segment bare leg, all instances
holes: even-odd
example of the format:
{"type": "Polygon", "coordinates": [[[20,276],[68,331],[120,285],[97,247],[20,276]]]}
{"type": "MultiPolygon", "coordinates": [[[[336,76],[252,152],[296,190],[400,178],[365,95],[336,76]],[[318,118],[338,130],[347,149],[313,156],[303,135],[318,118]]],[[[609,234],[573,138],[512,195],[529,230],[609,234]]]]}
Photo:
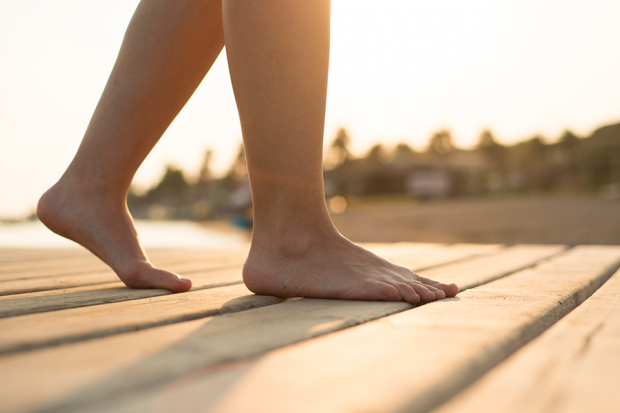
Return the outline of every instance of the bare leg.
{"type": "Polygon", "coordinates": [[[322,149],[329,55],[330,0],[297,1],[283,0],[224,0],[223,9],[224,31],[230,70],[242,126],[254,203],[254,230],[250,254],[244,268],[244,280],[249,288],[256,293],[288,297],[293,296],[418,302],[434,300],[456,295],[458,288],[455,284],[445,284],[419,277],[408,269],[391,264],[349,241],[338,233],[330,220],[324,200],[322,169],[322,149]]]}
{"type": "Polygon", "coordinates": [[[38,214],[43,223],[53,231],[86,247],[112,267],[126,285],[136,288],[163,288],[178,292],[191,289],[191,281],[179,278],[176,274],[153,267],[140,245],[134,225],[126,206],[126,195],[135,172],[197,87],[223,48],[221,0],[143,0],[138,7],[129,26],[116,63],[75,158],[59,182],[44,194],[39,203],[38,214]]]}

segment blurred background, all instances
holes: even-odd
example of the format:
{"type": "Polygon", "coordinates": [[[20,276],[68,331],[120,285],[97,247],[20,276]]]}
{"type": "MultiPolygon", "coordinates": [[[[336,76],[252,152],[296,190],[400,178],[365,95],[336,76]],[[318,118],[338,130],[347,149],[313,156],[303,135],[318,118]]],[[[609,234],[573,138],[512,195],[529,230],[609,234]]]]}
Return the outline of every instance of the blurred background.
{"type": "MultiPolygon", "coordinates": [[[[390,0],[380,3],[363,0],[332,0],[332,44],[325,140],[324,172],[327,202],[338,229],[355,242],[393,242],[397,241],[604,244],[620,244],[620,24],[620,2],[613,0],[434,1],[390,0]]],[[[138,1],[34,1],[4,0],[0,5],[0,177],[0,245],[64,245],[37,223],[34,211],[38,197],[59,178],[74,155],[115,60],[124,32],[138,1]]],[[[207,246],[218,242],[246,242],[252,223],[251,202],[240,129],[224,51],[204,81],[138,172],[128,202],[146,245],[207,246]]]]}

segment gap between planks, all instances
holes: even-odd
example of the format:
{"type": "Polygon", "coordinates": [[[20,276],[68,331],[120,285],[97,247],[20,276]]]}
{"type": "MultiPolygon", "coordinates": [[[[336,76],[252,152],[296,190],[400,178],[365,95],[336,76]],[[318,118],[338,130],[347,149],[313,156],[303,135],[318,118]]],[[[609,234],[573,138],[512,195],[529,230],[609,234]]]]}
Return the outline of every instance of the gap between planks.
{"type": "MultiPolygon", "coordinates": [[[[0,268],[0,281],[15,280],[59,276],[78,276],[95,272],[102,272],[114,274],[106,264],[95,256],[88,256],[69,259],[63,258],[39,261],[34,265],[22,262],[16,263],[9,267],[0,268]]],[[[243,260],[247,255],[247,250],[232,250],[218,251],[182,252],[172,251],[168,254],[158,256],[152,260],[155,266],[165,266],[176,265],[180,271],[185,271],[184,267],[212,261],[219,262],[235,261],[243,260]]]]}
{"type": "Polygon", "coordinates": [[[585,302],[510,358],[492,370],[463,392],[435,411],[437,413],[480,413],[491,412],[518,413],[526,412],[531,413],[577,413],[591,411],[602,413],[617,413],[620,409],[620,355],[619,351],[620,339],[620,270],[585,302]]]}
{"type": "MultiPolygon", "coordinates": [[[[110,269],[107,265],[93,255],[72,257],[52,257],[48,259],[34,262],[26,261],[13,262],[8,265],[0,266],[0,280],[12,280],[42,277],[73,275],[81,275],[91,272],[101,272],[110,269]]],[[[437,253],[442,252],[453,255],[456,260],[465,253],[472,254],[489,252],[502,246],[495,244],[483,244],[479,245],[465,244],[458,244],[448,247],[438,244],[427,244],[398,243],[394,244],[384,245],[368,244],[370,249],[381,254],[385,254],[388,258],[404,251],[415,252],[424,252],[429,265],[438,260],[437,253]]],[[[161,250],[155,257],[151,257],[157,267],[174,264],[182,264],[190,262],[198,263],[213,260],[220,261],[226,258],[245,258],[248,252],[247,248],[221,250],[161,250]]],[[[179,271],[188,271],[181,268],[179,271]]]]}
{"type": "MultiPolygon", "coordinates": [[[[251,293],[243,285],[177,294],[166,295],[162,297],[142,299],[90,307],[68,309],[40,314],[0,319],[0,331],[9,331],[12,333],[0,336],[0,354],[30,349],[109,335],[204,317],[211,314],[228,300],[239,299],[251,302],[251,297],[243,297],[251,293]]],[[[514,272],[526,265],[533,265],[542,258],[560,252],[562,247],[511,247],[502,251],[499,257],[495,256],[475,257],[468,261],[461,261],[457,264],[447,265],[441,270],[436,267],[433,274],[440,278],[455,275],[463,289],[473,284],[479,284],[485,275],[490,281],[508,272],[514,272]],[[470,272],[465,270],[470,266],[477,268],[483,268],[487,271],[470,272]]],[[[126,290],[137,296],[150,290],[126,290]]],[[[229,307],[228,312],[241,311],[247,307],[229,307]]],[[[255,300],[259,303],[263,302],[262,296],[256,296],[255,300]]],[[[231,272],[231,281],[240,276],[231,272]]],[[[41,306],[38,301],[32,300],[28,302],[41,306]]],[[[6,311],[17,311],[8,305],[6,311]]]]}
{"type": "MultiPolygon", "coordinates": [[[[479,283],[486,279],[491,280],[532,265],[543,259],[558,253],[565,247],[559,246],[518,246],[502,249],[495,247],[483,246],[456,245],[444,248],[445,254],[417,254],[411,247],[407,253],[394,254],[391,258],[398,264],[415,268],[431,264],[433,269],[429,271],[419,271],[419,274],[441,280],[448,278],[457,283],[463,289],[479,283]],[[444,257],[444,265],[440,266],[439,255],[444,257]],[[489,253],[489,255],[478,255],[483,253],[489,253]],[[491,250],[496,253],[491,255],[491,250]]],[[[125,288],[121,282],[99,287],[78,287],[78,288],[0,297],[0,317],[13,316],[48,311],[124,301],[170,294],[167,290],[133,290],[125,288]]],[[[242,282],[241,268],[231,268],[215,272],[211,271],[203,275],[194,276],[194,289],[212,288],[242,282]]]]}
{"type": "MultiPolygon", "coordinates": [[[[190,386],[169,391],[163,399],[151,391],[150,396],[133,394],[114,408],[120,413],[127,407],[138,412],[156,402],[159,408],[177,400],[179,396],[213,408],[209,411],[221,413],[245,411],[251,406],[253,411],[287,412],[293,410],[297,412],[428,412],[470,384],[587,299],[620,266],[620,247],[580,247],[536,267],[468,291],[455,298],[445,300],[391,316],[344,331],[271,352],[226,375],[214,369],[198,375],[190,386]],[[217,387],[220,393],[213,398],[202,399],[198,390],[202,385],[217,387]]],[[[484,399],[488,411],[506,411],[484,399]]],[[[460,411],[460,404],[455,403],[455,411],[460,411]]],[[[505,397],[500,391],[495,397],[505,397]]]]}
{"type": "MultiPolygon", "coordinates": [[[[24,293],[64,289],[89,285],[106,284],[120,282],[115,273],[110,268],[105,268],[98,271],[84,273],[82,271],[67,275],[40,275],[35,278],[0,281],[0,296],[5,295],[24,294],[24,293]]],[[[200,273],[213,269],[219,269],[229,267],[241,266],[244,261],[247,253],[236,253],[221,257],[216,257],[211,260],[202,258],[198,260],[182,259],[174,260],[168,263],[162,260],[156,262],[157,265],[169,268],[171,271],[185,274],[193,276],[200,273]]]]}
{"type": "MultiPolygon", "coordinates": [[[[81,283],[86,283],[84,277],[99,283],[94,286],[73,287],[65,285],[66,278],[58,277],[9,283],[0,283],[0,301],[3,305],[0,309],[0,317],[13,316],[22,314],[129,300],[169,294],[166,290],[138,290],[124,291],[122,282],[109,282],[108,279],[117,280],[115,275],[101,277],[98,273],[81,277],[81,283]],[[54,283],[55,290],[37,291],[48,285],[44,283],[54,283]],[[7,294],[17,290],[20,294],[7,294]],[[101,286],[102,281],[108,283],[101,286]],[[32,290],[39,292],[24,292],[32,290]],[[3,291],[7,296],[1,296],[3,291]]],[[[391,249],[392,245],[370,245],[373,251],[380,253],[387,252],[388,259],[394,259],[397,263],[411,268],[420,269],[436,266],[469,258],[477,255],[490,254],[500,250],[501,245],[482,245],[460,244],[449,246],[433,244],[422,244],[398,243],[391,249]]],[[[213,286],[205,279],[204,268],[200,273],[194,272],[187,274],[193,278],[194,288],[209,288],[213,286]]],[[[241,281],[240,269],[229,268],[230,277],[218,283],[228,284],[241,281]]],[[[80,281],[79,279],[69,277],[68,283],[80,281]]]]}
{"type": "MultiPolygon", "coordinates": [[[[0,369],[13,377],[4,389],[1,385],[0,392],[6,394],[7,402],[17,410],[24,411],[56,404],[59,411],[64,411],[72,405],[84,407],[81,403],[102,402],[112,394],[118,395],[128,388],[135,388],[182,375],[196,368],[239,359],[347,327],[410,308],[408,304],[398,303],[300,299],[292,302],[231,314],[192,321],[99,339],[0,358],[0,369]],[[36,397],[23,397],[26,385],[39,388],[36,397]],[[53,373],[52,379],[46,372],[53,373]]],[[[614,264],[620,257],[620,249],[596,258],[598,265],[608,264],[613,258],[614,264]]],[[[460,298],[433,303],[405,313],[415,313],[426,308],[437,310],[448,303],[459,302],[460,298]]],[[[590,274],[582,275],[589,271],[580,271],[580,277],[596,278],[591,272],[596,268],[590,268],[590,274]]],[[[549,263],[567,256],[563,254],[549,263]]],[[[570,250],[568,256],[576,253],[570,250]]]]}

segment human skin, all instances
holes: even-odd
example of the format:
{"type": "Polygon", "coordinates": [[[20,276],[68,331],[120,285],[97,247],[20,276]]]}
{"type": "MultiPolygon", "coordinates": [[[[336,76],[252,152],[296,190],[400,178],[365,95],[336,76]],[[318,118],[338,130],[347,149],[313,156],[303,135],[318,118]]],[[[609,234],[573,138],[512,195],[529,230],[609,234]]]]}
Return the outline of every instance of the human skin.
{"type": "Polygon", "coordinates": [[[165,270],[153,267],[141,246],[126,204],[126,196],[135,172],[194,91],[226,44],[229,67],[242,128],[254,207],[254,226],[251,249],[243,270],[244,280],[249,289],[258,294],[328,298],[425,302],[456,295],[459,287],[422,278],[407,269],[393,264],[350,242],[339,233],[331,222],[325,203],[322,172],[322,150],[329,58],[330,0],[316,0],[306,2],[283,0],[143,0],[138,7],[125,36],[117,61],[76,156],[59,182],[42,196],[38,209],[39,217],[51,230],[86,247],[111,266],[125,284],[134,288],[164,288],[176,292],[189,291],[192,282],[165,270]]]}

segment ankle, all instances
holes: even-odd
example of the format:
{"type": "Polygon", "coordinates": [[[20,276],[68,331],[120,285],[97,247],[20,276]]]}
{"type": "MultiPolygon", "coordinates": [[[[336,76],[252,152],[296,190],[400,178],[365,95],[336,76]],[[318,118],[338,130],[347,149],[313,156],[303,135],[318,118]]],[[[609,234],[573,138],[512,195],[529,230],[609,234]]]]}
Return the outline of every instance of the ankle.
{"type": "Polygon", "coordinates": [[[309,226],[299,222],[284,226],[273,225],[264,230],[259,226],[255,226],[252,238],[252,247],[250,253],[254,252],[265,253],[281,257],[288,257],[292,258],[297,257],[301,258],[318,245],[324,243],[329,240],[341,236],[330,220],[328,223],[322,222],[309,226]]]}
{"type": "Polygon", "coordinates": [[[64,194],[64,195],[73,199],[83,199],[83,198],[104,200],[113,202],[118,201],[124,204],[128,191],[128,187],[123,183],[108,179],[94,178],[88,178],[82,175],[67,171],[53,188],[64,194]]]}

